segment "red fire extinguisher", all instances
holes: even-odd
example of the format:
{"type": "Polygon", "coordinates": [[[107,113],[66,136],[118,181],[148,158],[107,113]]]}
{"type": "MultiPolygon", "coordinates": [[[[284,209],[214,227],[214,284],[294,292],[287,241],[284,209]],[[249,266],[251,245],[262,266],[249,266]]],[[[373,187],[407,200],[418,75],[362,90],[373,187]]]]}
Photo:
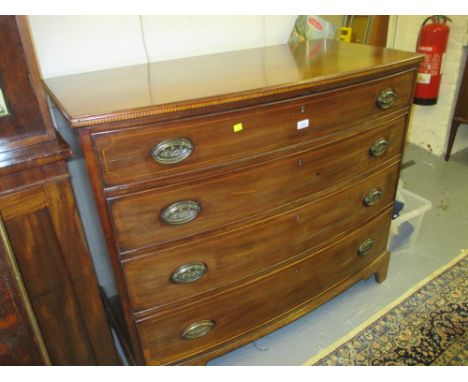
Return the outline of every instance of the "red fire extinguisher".
{"type": "Polygon", "coordinates": [[[426,55],[424,62],[419,67],[416,84],[414,103],[420,105],[436,105],[441,81],[443,57],[447,47],[449,32],[450,30],[447,24],[451,19],[445,16],[432,16],[423,21],[418,38],[417,48],[417,52],[422,53],[426,55]],[[430,21],[433,23],[428,23],[430,21]]]}

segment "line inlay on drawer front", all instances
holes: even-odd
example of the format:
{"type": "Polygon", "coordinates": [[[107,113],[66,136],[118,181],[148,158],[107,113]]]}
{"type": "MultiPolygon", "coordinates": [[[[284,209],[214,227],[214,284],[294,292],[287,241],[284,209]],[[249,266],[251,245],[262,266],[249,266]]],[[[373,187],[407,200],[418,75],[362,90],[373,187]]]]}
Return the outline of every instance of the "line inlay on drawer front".
{"type": "Polygon", "coordinates": [[[391,203],[394,193],[399,162],[390,167],[352,185],[347,186],[335,193],[319,200],[308,203],[278,215],[245,226],[241,224],[221,234],[208,234],[174,248],[160,249],[124,261],[122,265],[128,285],[129,294],[134,312],[180,303],[184,300],[192,301],[195,297],[254,275],[307,253],[314,248],[322,246],[378,214],[391,203]],[[377,187],[382,191],[380,199],[373,205],[367,206],[364,201],[369,191],[377,187]],[[182,273],[181,279],[184,285],[178,285],[171,280],[177,273],[182,273]]]}
{"type": "Polygon", "coordinates": [[[314,194],[341,183],[348,183],[351,179],[398,157],[401,149],[405,119],[403,118],[384,124],[368,131],[337,143],[294,155],[282,160],[277,160],[224,176],[219,176],[188,185],[152,190],[111,200],[110,204],[119,247],[122,252],[148,247],[198,234],[254,216],[267,214],[280,207],[310,197],[314,194]],[[186,223],[175,226],[165,223],[160,217],[161,212],[169,206],[185,200],[195,201],[200,207],[200,211],[195,218],[186,223]],[[381,137],[386,137],[391,143],[388,149],[383,155],[374,157],[369,151],[374,142],[381,137]]]}
{"type": "Polygon", "coordinates": [[[140,318],[137,323],[142,343],[148,361],[157,360],[166,364],[176,357],[183,357],[195,351],[200,352],[262,326],[279,315],[292,310],[318,296],[343,281],[383,253],[385,249],[390,223],[391,209],[387,209],[386,212],[344,238],[304,259],[277,270],[260,278],[215,295],[210,298],[180,309],[140,318]],[[200,321],[216,323],[203,332],[196,342],[186,340],[179,335],[188,327],[200,321]],[[374,240],[373,245],[368,247],[364,256],[357,252],[367,240],[374,240]]]}
{"type": "Polygon", "coordinates": [[[255,108],[251,110],[231,112],[215,117],[190,119],[110,132],[105,134],[97,134],[93,138],[106,186],[110,186],[171,176],[225,163],[291,146],[336,133],[364,118],[368,121],[388,115],[395,111],[403,108],[407,109],[411,94],[411,72],[358,86],[337,90],[324,94],[314,95],[297,100],[255,108]],[[378,108],[376,100],[381,92],[389,87],[399,94],[387,109],[378,108]],[[154,159],[154,151],[160,151],[170,155],[169,147],[179,156],[175,161],[158,158],[154,159]],[[299,121],[307,121],[309,127],[301,129],[297,128],[299,121]],[[244,127],[236,132],[233,128],[240,123],[244,127]]]}
{"type": "Polygon", "coordinates": [[[374,275],[378,283],[385,281],[390,255],[386,247],[417,71],[423,55],[357,44],[329,41],[313,41],[297,46],[281,45],[88,73],[46,80],[49,93],[72,127],[84,125],[75,136],[79,137],[88,171],[94,193],[118,289],[125,324],[137,364],[159,365],[200,364],[265,335],[296,319],[329,300],[359,281],[374,275]]]}

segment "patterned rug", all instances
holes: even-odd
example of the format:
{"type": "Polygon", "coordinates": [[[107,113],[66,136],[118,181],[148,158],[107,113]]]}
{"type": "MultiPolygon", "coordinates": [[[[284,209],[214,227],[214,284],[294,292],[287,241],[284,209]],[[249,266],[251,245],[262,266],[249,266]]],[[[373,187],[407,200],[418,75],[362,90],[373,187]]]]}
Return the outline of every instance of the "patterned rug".
{"type": "Polygon", "coordinates": [[[305,365],[324,366],[336,366],[353,365],[357,366],[408,365],[468,365],[468,252],[467,250],[447,265],[419,283],[412,289],[340,340],[305,363],[305,365]]]}

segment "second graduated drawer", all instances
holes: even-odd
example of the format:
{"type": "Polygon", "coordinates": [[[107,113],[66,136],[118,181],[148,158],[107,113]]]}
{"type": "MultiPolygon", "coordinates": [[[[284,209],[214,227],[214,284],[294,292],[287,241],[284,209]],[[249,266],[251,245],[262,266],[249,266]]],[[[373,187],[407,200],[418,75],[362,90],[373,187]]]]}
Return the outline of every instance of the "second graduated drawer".
{"type": "Polygon", "coordinates": [[[404,134],[405,117],[401,117],[347,139],[307,151],[224,175],[206,179],[202,181],[159,189],[153,189],[109,200],[118,248],[122,252],[145,248],[209,231],[249,218],[256,218],[273,213],[277,209],[292,203],[298,203],[305,198],[314,198],[315,194],[331,188],[351,183],[353,177],[361,176],[390,160],[397,160],[401,152],[404,134]],[[372,154],[374,148],[377,154],[372,154]]]}
{"type": "Polygon", "coordinates": [[[360,225],[389,205],[393,199],[399,166],[398,162],[370,177],[348,186],[329,196],[306,204],[282,214],[246,226],[241,224],[233,229],[218,235],[204,235],[179,247],[149,253],[144,256],[128,260],[122,264],[133,311],[139,311],[187,300],[192,300],[201,294],[220,288],[289,260],[327,242],[360,225]],[[374,204],[366,205],[366,198],[376,191],[380,193],[374,204]]]}
{"type": "Polygon", "coordinates": [[[410,102],[414,72],[409,71],[369,82],[295,100],[275,103],[244,110],[203,117],[131,128],[116,131],[93,134],[93,140],[104,183],[108,187],[175,176],[218,166],[256,156],[334,134],[342,130],[344,125],[351,126],[364,118],[368,121],[402,108],[407,108],[410,102]]]}

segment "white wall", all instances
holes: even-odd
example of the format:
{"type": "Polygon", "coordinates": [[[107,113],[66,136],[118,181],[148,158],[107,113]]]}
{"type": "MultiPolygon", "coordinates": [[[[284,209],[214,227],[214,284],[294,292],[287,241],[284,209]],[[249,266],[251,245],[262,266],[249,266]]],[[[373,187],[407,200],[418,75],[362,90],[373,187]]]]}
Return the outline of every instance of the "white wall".
{"type": "MultiPolygon", "coordinates": [[[[449,42],[444,60],[443,76],[437,105],[431,106],[422,106],[414,105],[412,118],[410,123],[409,138],[410,142],[414,143],[440,156],[445,153],[449,130],[454,109],[463,67],[463,58],[466,50],[462,47],[468,43],[468,16],[450,16],[454,22],[450,26],[449,42]]],[[[390,24],[387,46],[409,51],[415,51],[418,32],[423,21],[428,16],[392,16],[390,24]]],[[[463,125],[459,130],[452,152],[453,153],[468,147],[468,129],[463,125]]]]}
{"type": "Polygon", "coordinates": [[[296,16],[141,16],[66,16],[29,16],[32,33],[43,77],[46,78],[147,62],[144,40],[150,62],[192,56],[285,43],[289,38],[296,16]]]}
{"type": "Polygon", "coordinates": [[[135,64],[140,64],[146,62],[146,56],[144,50],[139,20],[139,16],[29,16],[31,30],[37,54],[43,77],[45,78],[135,64]]]}

